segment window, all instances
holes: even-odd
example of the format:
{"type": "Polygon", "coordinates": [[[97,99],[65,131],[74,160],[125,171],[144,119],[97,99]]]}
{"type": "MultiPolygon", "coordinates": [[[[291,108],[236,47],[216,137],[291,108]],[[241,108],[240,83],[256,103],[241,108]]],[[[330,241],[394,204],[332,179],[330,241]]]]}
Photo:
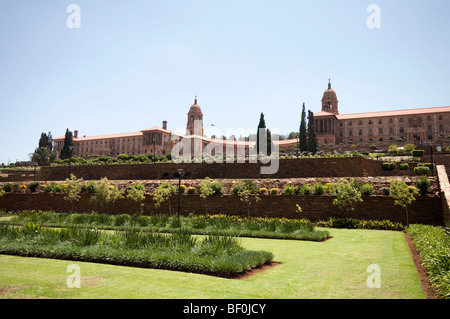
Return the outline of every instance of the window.
{"type": "Polygon", "coordinates": [[[389,123],[393,124],[391,123],[393,123],[393,119],[391,118],[389,118],[389,123]]]}
{"type": "Polygon", "coordinates": [[[372,130],[370,127],[369,132],[369,136],[372,136],[373,135],[372,130]]]}
{"type": "Polygon", "coordinates": [[[401,123],[403,123],[403,118],[400,118],[399,121],[401,123]]]}
{"type": "Polygon", "coordinates": [[[359,134],[360,136],[363,135],[363,130],[361,129],[359,129],[359,134]]]}
{"type": "Polygon", "coordinates": [[[379,128],[379,133],[380,135],[383,134],[383,128],[379,128]]]}
{"type": "Polygon", "coordinates": [[[368,123],[369,125],[373,125],[373,121],[371,120],[369,120],[368,123]]]}
{"type": "Polygon", "coordinates": [[[389,128],[389,133],[392,134],[394,133],[394,129],[392,128],[393,127],[389,128]]]}
{"type": "Polygon", "coordinates": [[[351,126],[352,126],[352,121],[350,121],[348,125],[351,126]]]}
{"type": "Polygon", "coordinates": [[[443,125],[439,125],[439,130],[441,133],[445,130],[444,129],[443,125]]]}
{"type": "Polygon", "coordinates": [[[404,128],[402,127],[400,127],[400,133],[403,134],[404,132],[404,128]]]}
{"type": "Polygon", "coordinates": [[[429,116],[431,115],[427,116],[427,121],[431,121],[431,116],[429,116]]]}
{"type": "Polygon", "coordinates": [[[363,125],[363,121],[361,120],[359,120],[358,125],[363,125]]]}
{"type": "Polygon", "coordinates": [[[427,130],[428,132],[432,132],[432,126],[430,125],[428,125],[427,130]]]}
{"type": "Polygon", "coordinates": [[[439,115],[439,121],[443,120],[443,116],[441,115],[439,115]]]}
{"type": "Polygon", "coordinates": [[[352,130],[350,128],[349,132],[349,136],[352,136],[352,130]]]}
{"type": "Polygon", "coordinates": [[[378,123],[381,124],[382,124],[382,119],[379,119],[378,123]]]}

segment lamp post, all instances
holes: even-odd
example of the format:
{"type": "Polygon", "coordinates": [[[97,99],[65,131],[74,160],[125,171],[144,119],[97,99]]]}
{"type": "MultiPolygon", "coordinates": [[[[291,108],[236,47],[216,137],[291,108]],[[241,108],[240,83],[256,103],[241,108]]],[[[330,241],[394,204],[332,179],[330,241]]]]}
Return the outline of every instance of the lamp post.
{"type": "Polygon", "coordinates": [[[183,169],[177,169],[178,173],[179,180],[178,191],[178,205],[177,216],[179,219],[180,209],[180,192],[181,180],[181,176],[183,169]]]}
{"type": "Polygon", "coordinates": [[[69,176],[68,176],[70,180],[71,174],[71,160],[73,149],[73,145],[69,146],[69,176]]]}

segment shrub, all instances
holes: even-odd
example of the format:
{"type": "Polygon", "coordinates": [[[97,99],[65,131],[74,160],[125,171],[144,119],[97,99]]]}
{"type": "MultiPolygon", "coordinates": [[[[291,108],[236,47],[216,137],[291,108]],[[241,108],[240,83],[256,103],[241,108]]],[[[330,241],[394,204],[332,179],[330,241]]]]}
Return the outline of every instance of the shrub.
{"type": "Polygon", "coordinates": [[[191,186],[192,187],[188,187],[187,192],[189,194],[194,194],[196,190],[196,188],[191,186]]]}
{"type": "Polygon", "coordinates": [[[416,182],[416,186],[419,188],[421,195],[426,195],[431,184],[427,177],[423,176],[422,175],[421,179],[416,182]]]}
{"type": "Polygon", "coordinates": [[[299,185],[298,192],[301,195],[311,195],[313,192],[313,188],[308,184],[304,184],[300,186],[299,185]]]}
{"type": "Polygon", "coordinates": [[[396,167],[396,163],[394,162],[383,162],[382,165],[382,169],[385,170],[395,170],[396,167]]]}
{"type": "Polygon", "coordinates": [[[411,153],[412,156],[415,157],[423,157],[424,153],[424,150],[412,150],[411,153]]]}
{"type": "Polygon", "coordinates": [[[429,167],[425,166],[418,166],[414,168],[414,172],[418,175],[427,175],[429,173],[430,169],[429,167]]]}
{"type": "Polygon", "coordinates": [[[413,144],[406,144],[404,147],[404,151],[407,153],[411,153],[414,149],[415,151],[416,146],[413,144]]]}
{"type": "Polygon", "coordinates": [[[222,185],[222,183],[218,181],[215,181],[211,183],[211,187],[213,194],[219,195],[224,193],[223,183],[222,185]]]}
{"type": "Polygon", "coordinates": [[[295,191],[295,188],[293,184],[285,184],[284,187],[284,194],[287,195],[294,195],[295,191]]]}
{"type": "Polygon", "coordinates": [[[82,192],[87,193],[88,193],[92,194],[96,192],[96,186],[94,181],[90,181],[86,184],[88,185],[83,185],[82,190],[82,192]]]}
{"type": "Polygon", "coordinates": [[[382,190],[383,194],[386,195],[390,195],[390,188],[388,187],[383,187],[382,190]]]}
{"type": "Polygon", "coordinates": [[[31,192],[36,192],[39,186],[39,183],[37,182],[33,182],[29,184],[28,187],[29,188],[31,192]]]}
{"type": "Polygon", "coordinates": [[[120,154],[118,157],[119,160],[126,161],[129,159],[129,155],[127,154],[120,154]]]}
{"type": "Polygon", "coordinates": [[[263,188],[265,187],[261,188],[260,187],[259,193],[261,194],[265,194],[267,192],[267,188],[263,188]]]}
{"type": "Polygon", "coordinates": [[[353,179],[348,180],[344,179],[341,179],[340,182],[331,184],[330,187],[331,194],[337,197],[333,201],[333,205],[337,206],[340,209],[344,210],[348,212],[354,210],[353,205],[354,203],[362,201],[361,197],[361,193],[354,183],[353,179]]]}
{"type": "Polygon", "coordinates": [[[361,185],[361,194],[364,195],[371,195],[373,192],[373,185],[369,183],[368,183],[361,185]]]}
{"type": "Polygon", "coordinates": [[[400,163],[399,166],[401,170],[407,170],[409,168],[409,164],[407,163],[400,163]]]}
{"type": "Polygon", "coordinates": [[[8,193],[11,192],[12,192],[12,185],[9,183],[8,183],[3,186],[3,190],[8,193]]]}
{"type": "Polygon", "coordinates": [[[389,146],[388,151],[389,155],[396,156],[394,155],[398,155],[399,151],[397,147],[397,145],[393,144],[389,146]]]}
{"type": "Polygon", "coordinates": [[[270,190],[270,194],[273,195],[277,195],[278,193],[278,188],[271,188],[270,190]]]}
{"type": "Polygon", "coordinates": [[[427,167],[431,170],[434,169],[435,166],[434,163],[418,163],[417,166],[423,167],[427,167]]]}
{"type": "Polygon", "coordinates": [[[318,181],[313,184],[314,194],[317,195],[323,195],[324,191],[324,185],[320,182],[318,181]]]}
{"type": "Polygon", "coordinates": [[[179,186],[179,188],[180,194],[184,194],[186,191],[186,185],[182,184],[179,186]]]}

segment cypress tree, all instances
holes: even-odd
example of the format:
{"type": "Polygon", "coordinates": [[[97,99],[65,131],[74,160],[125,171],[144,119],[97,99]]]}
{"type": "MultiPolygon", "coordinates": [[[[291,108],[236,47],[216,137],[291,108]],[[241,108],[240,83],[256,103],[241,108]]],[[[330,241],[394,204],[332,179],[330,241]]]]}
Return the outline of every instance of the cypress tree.
{"type": "MultiPolygon", "coordinates": [[[[265,114],[261,113],[257,131],[256,142],[256,152],[258,156],[260,153],[260,143],[259,145],[260,137],[260,129],[264,129],[263,131],[264,136],[262,137],[265,138],[266,134],[266,126],[265,122],[264,115],[265,114]]],[[[264,151],[263,149],[262,151],[264,151]]]]}
{"type": "Polygon", "coordinates": [[[313,154],[317,153],[318,149],[318,145],[315,128],[314,121],[314,117],[313,112],[309,110],[308,113],[308,127],[307,132],[308,130],[307,143],[307,151],[313,153],[313,154]]]}
{"type": "Polygon", "coordinates": [[[303,106],[301,118],[301,122],[299,132],[299,151],[302,152],[307,151],[307,137],[306,118],[305,103],[303,103],[303,106]]]}
{"type": "Polygon", "coordinates": [[[65,137],[63,147],[60,154],[60,158],[62,159],[66,159],[70,157],[71,155],[70,146],[73,146],[73,136],[72,132],[67,129],[65,135],[65,137]]]}
{"type": "Polygon", "coordinates": [[[45,132],[41,133],[41,136],[39,140],[39,144],[38,146],[39,148],[46,147],[50,149],[50,152],[53,148],[53,141],[52,136],[50,131],[47,135],[45,132]]]}

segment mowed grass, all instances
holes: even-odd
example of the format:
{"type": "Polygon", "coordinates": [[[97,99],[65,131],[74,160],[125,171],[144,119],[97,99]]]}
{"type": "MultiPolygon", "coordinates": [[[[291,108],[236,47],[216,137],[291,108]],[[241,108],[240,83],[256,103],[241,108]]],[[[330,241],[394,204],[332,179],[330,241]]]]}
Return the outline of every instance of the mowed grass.
{"type": "Polygon", "coordinates": [[[244,279],[227,279],[205,275],[163,270],[146,269],[90,263],[0,255],[0,298],[91,298],[110,299],[117,298],[130,299],[134,298],[163,299],[257,299],[353,299],[396,299],[400,298],[413,299],[421,299],[425,298],[409,249],[402,232],[393,231],[333,229],[328,229],[333,237],[325,242],[318,242],[266,239],[242,238],[242,244],[246,249],[272,251],[279,265],[244,279]],[[81,288],[68,288],[66,282],[69,275],[66,268],[75,262],[80,268],[81,288]],[[367,271],[367,266],[375,264],[380,267],[381,288],[368,288],[366,281],[372,273],[367,271]]]}

